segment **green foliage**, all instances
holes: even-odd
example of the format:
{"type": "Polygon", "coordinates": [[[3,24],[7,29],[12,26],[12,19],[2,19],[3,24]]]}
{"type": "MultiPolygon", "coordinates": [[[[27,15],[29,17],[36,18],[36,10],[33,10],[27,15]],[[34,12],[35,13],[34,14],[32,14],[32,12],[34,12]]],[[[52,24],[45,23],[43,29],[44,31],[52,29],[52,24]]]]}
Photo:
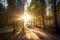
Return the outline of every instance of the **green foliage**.
{"type": "Polygon", "coordinates": [[[46,6],[46,5],[41,2],[36,0],[32,0],[32,2],[30,6],[28,7],[28,11],[32,12],[36,15],[41,15],[43,10],[43,12],[45,12],[46,6]]]}
{"type": "Polygon", "coordinates": [[[37,22],[41,22],[41,19],[45,30],[44,18],[44,16],[46,12],[46,4],[43,4],[45,3],[38,0],[32,0],[32,2],[30,6],[28,7],[28,11],[33,13],[33,14],[36,18],[35,17],[36,20],[36,25],[37,23],[37,22]]]}

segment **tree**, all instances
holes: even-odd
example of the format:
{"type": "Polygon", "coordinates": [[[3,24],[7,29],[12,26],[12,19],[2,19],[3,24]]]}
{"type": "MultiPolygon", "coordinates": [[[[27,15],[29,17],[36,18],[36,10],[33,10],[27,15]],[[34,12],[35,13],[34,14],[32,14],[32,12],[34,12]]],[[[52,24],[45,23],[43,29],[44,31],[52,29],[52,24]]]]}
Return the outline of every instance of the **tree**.
{"type": "MultiPolygon", "coordinates": [[[[43,20],[42,22],[43,22],[43,25],[45,30],[45,24],[44,24],[44,14],[45,14],[45,10],[46,10],[46,4],[45,5],[43,1],[42,2],[40,0],[32,0],[32,2],[31,5],[28,8],[29,11],[33,12],[34,16],[36,16],[36,18],[38,18],[40,16],[42,17],[42,20],[43,20]]],[[[37,20],[37,19],[36,19],[37,20]]],[[[37,22],[37,21],[36,22],[37,22]]],[[[37,24],[37,23],[36,23],[37,24]]]]}
{"type": "Polygon", "coordinates": [[[56,0],[53,0],[54,7],[54,11],[55,21],[55,28],[58,33],[59,31],[59,29],[57,21],[57,15],[56,4],[56,0]]]}
{"type": "Polygon", "coordinates": [[[4,11],[3,10],[3,5],[4,4],[0,3],[0,12],[4,11]]]}
{"type": "Polygon", "coordinates": [[[57,17],[58,23],[60,26],[60,21],[59,23],[60,17],[59,19],[60,15],[60,0],[59,1],[58,3],[57,1],[57,7],[56,5],[57,11],[57,17]]]}
{"type": "Polygon", "coordinates": [[[5,12],[6,11],[5,8],[1,2],[0,5],[0,17],[1,21],[0,19],[0,24],[5,24],[6,22],[6,17],[7,19],[5,12]]]}
{"type": "MultiPolygon", "coordinates": [[[[11,17],[8,19],[11,19],[10,23],[11,21],[12,22],[12,17],[13,18],[15,17],[11,16],[14,14],[15,8],[15,0],[7,0],[8,4],[8,13],[10,13],[9,17],[11,17]]],[[[15,32],[15,27],[16,25],[14,21],[13,24],[13,25],[12,24],[11,22],[11,25],[13,26],[13,31],[14,34],[15,32]]]]}
{"type": "Polygon", "coordinates": [[[8,13],[10,14],[9,17],[11,24],[13,27],[13,31],[15,32],[16,31],[15,27],[18,25],[18,21],[13,21],[11,20],[17,18],[17,16],[16,15],[18,15],[23,14],[24,10],[24,4],[26,0],[11,0],[7,0],[8,4],[8,13]],[[16,3],[16,1],[17,1],[20,3],[16,3]],[[13,14],[17,14],[15,15],[13,14]],[[15,5],[16,4],[18,5],[15,5]]]}

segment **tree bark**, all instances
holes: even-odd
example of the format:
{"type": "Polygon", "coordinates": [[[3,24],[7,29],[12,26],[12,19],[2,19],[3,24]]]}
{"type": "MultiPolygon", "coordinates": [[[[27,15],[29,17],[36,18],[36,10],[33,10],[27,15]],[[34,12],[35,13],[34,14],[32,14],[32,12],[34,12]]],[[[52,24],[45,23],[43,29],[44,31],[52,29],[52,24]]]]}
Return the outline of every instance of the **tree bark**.
{"type": "Polygon", "coordinates": [[[56,0],[53,0],[54,6],[54,12],[55,22],[55,26],[56,32],[59,32],[59,26],[58,28],[57,18],[56,7],[56,0]]]}
{"type": "MultiPolygon", "coordinates": [[[[8,13],[12,14],[8,16],[12,17],[10,18],[14,18],[15,17],[10,16],[14,14],[15,8],[15,0],[7,0],[8,4],[8,13]]],[[[15,34],[15,28],[16,24],[14,23],[13,25],[11,23],[11,26],[13,26],[13,34],[14,32],[15,34]]],[[[12,21],[12,20],[11,19],[11,21],[12,21]]]]}
{"type": "Polygon", "coordinates": [[[43,7],[43,3],[41,6],[42,10],[41,8],[42,16],[42,20],[44,29],[46,29],[45,26],[44,17],[44,13],[43,9],[44,11],[43,7]]]}

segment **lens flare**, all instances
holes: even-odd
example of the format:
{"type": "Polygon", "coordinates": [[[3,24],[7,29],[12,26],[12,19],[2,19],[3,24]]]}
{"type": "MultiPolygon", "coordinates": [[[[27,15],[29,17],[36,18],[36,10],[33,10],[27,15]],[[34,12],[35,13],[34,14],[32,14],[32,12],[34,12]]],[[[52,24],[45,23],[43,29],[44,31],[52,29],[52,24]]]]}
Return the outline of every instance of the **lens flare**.
{"type": "Polygon", "coordinates": [[[25,14],[23,17],[25,21],[29,21],[31,18],[29,15],[25,14]]]}

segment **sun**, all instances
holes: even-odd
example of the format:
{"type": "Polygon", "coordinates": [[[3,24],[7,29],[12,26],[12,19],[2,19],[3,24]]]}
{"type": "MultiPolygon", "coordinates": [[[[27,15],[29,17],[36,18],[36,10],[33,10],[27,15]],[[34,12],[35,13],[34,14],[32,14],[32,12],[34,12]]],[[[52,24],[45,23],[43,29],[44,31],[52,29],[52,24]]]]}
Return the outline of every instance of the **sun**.
{"type": "Polygon", "coordinates": [[[27,14],[23,14],[25,15],[23,17],[25,21],[29,21],[31,18],[32,17],[27,14]]]}

